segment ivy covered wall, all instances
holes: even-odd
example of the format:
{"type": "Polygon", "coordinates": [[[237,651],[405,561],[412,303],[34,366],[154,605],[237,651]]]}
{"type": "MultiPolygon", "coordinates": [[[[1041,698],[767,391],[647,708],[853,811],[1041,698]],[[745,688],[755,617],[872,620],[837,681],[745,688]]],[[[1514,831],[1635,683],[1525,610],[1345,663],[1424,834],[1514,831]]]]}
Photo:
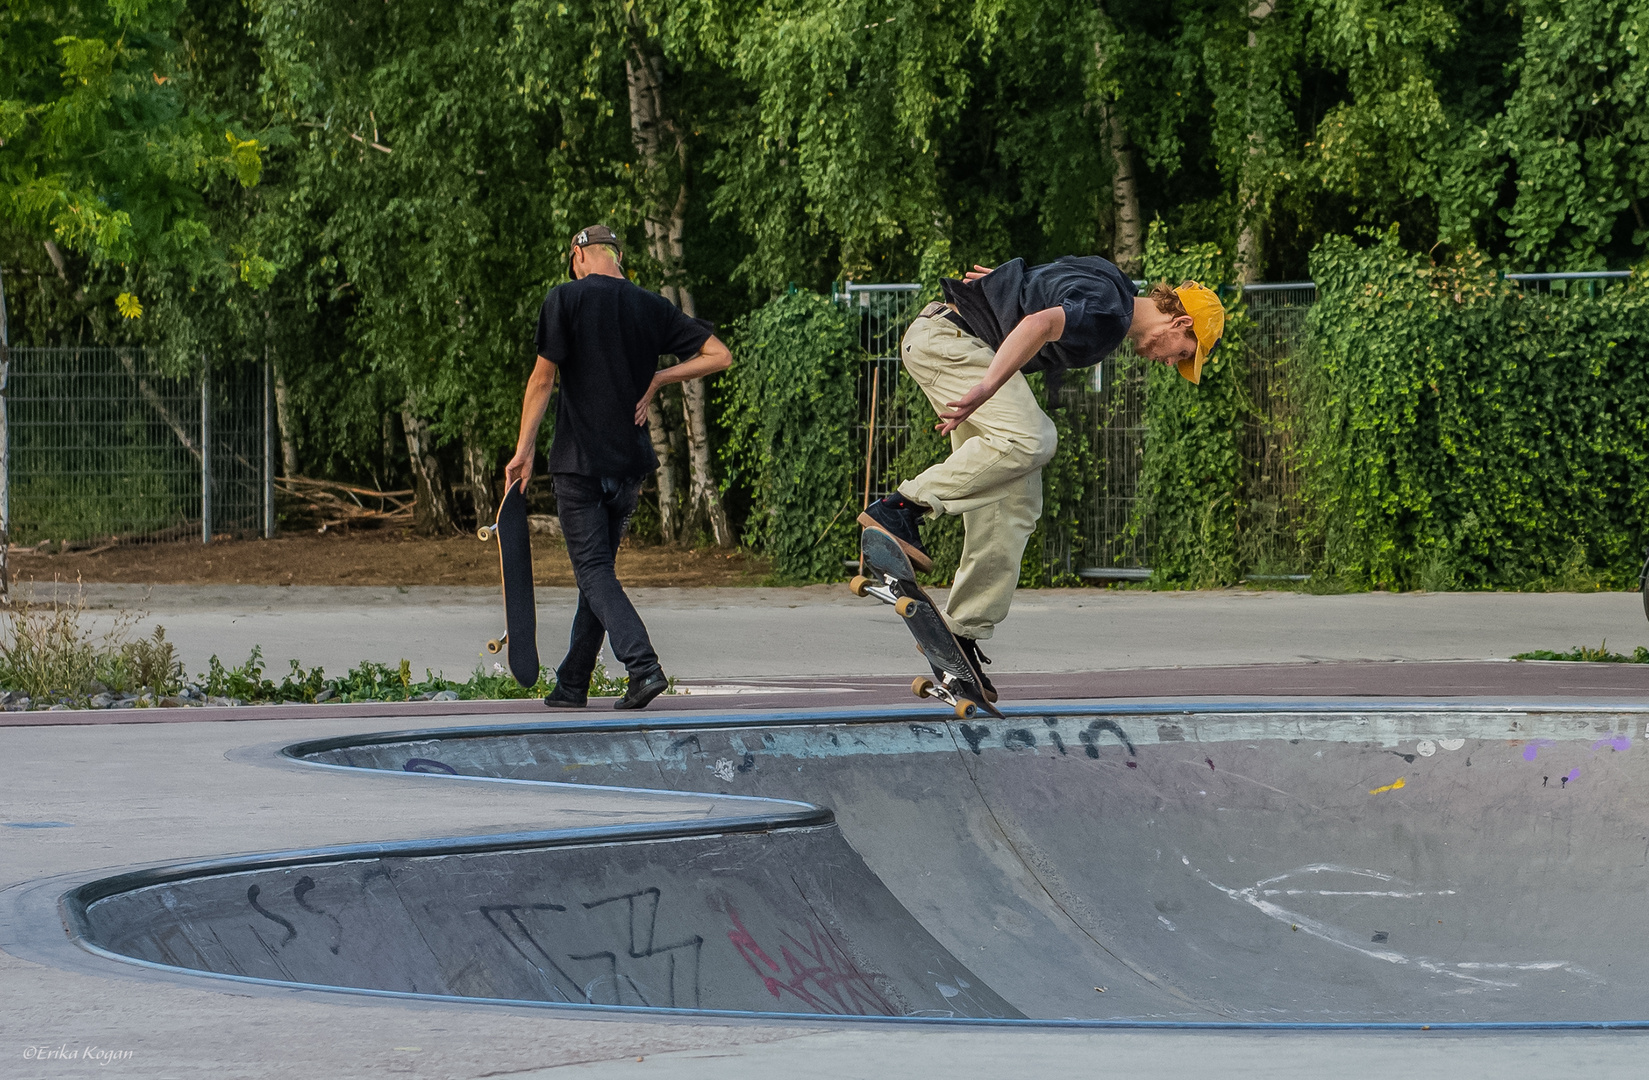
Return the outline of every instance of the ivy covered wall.
{"type": "Polygon", "coordinates": [[[1469,249],[1439,263],[1403,249],[1393,233],[1364,248],[1348,238],[1331,238],[1316,250],[1311,263],[1320,298],[1307,319],[1323,389],[1310,446],[1307,526],[1320,550],[1320,572],[1352,588],[1629,587],[1636,576],[1649,526],[1649,297],[1641,268],[1627,284],[1573,283],[1568,295],[1524,289],[1504,280],[1486,257],[1469,249]]]}
{"type": "MultiPolygon", "coordinates": [[[[1159,586],[1203,587],[1233,583],[1239,571],[1236,561],[1240,474],[1238,449],[1242,410],[1242,359],[1245,322],[1241,305],[1226,297],[1227,321],[1221,344],[1205,364],[1199,384],[1192,384],[1167,365],[1148,364],[1147,374],[1145,450],[1133,527],[1150,529],[1153,582],[1159,586]]],[[[1146,258],[1147,278],[1177,284],[1190,278],[1215,287],[1231,275],[1231,256],[1212,243],[1181,251],[1170,251],[1164,229],[1156,222],[1148,235],[1146,258]]]]}
{"type": "Polygon", "coordinates": [[[750,500],[743,542],[769,555],[777,578],[785,582],[830,581],[843,577],[843,560],[856,557],[858,530],[852,505],[857,416],[856,380],[862,360],[856,317],[821,295],[795,290],[774,299],[735,325],[730,346],[738,360],[720,382],[727,438],[723,452],[725,487],[738,485],[750,500]]]}

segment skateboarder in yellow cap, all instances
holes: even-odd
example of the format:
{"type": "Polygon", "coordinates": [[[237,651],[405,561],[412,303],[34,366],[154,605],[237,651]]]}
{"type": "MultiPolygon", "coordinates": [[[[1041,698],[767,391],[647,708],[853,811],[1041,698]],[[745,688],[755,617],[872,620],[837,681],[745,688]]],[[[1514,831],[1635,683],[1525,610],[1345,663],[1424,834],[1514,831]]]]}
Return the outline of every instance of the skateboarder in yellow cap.
{"type": "MultiPolygon", "coordinates": [[[[1107,259],[1069,256],[1032,268],[1019,258],[996,268],[977,266],[961,280],[944,280],[945,301],[929,304],[907,330],[901,345],[901,361],[935,408],[940,432],[950,434],[952,452],[946,459],[900,485],[896,494],[872,503],[858,521],[894,535],[919,571],[931,568],[932,560],[923,548],[917,526],[923,517],[954,513],[963,517],[966,541],[943,615],[978,669],[988,662],[977,646],[1007,614],[1019,576],[1024,547],[1042,511],[1041,468],[1055,455],[1056,427],[1038,405],[1022,374],[1042,370],[1053,393],[1066,371],[1095,365],[1127,340],[1142,357],[1172,365],[1193,384],[1224,332],[1224,309],[1214,291],[1192,280],[1174,288],[1159,282],[1143,297],[1131,279],[1107,259]]],[[[994,701],[994,689],[986,678],[984,688],[994,701]]]]}

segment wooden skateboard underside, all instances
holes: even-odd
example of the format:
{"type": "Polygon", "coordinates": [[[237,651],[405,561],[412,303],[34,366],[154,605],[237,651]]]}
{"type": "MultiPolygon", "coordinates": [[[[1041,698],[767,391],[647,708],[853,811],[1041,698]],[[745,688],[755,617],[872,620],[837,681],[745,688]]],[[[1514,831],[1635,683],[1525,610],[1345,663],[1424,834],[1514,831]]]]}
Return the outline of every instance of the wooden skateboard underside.
{"type": "Polygon", "coordinates": [[[478,537],[483,540],[497,539],[499,548],[502,586],[506,620],[506,634],[487,643],[488,651],[495,653],[507,647],[507,663],[512,675],[522,687],[531,687],[538,682],[540,665],[536,644],[536,607],[534,602],[531,551],[525,498],[521,484],[511,485],[500,505],[495,525],[480,527],[478,537]]]}
{"type": "Polygon", "coordinates": [[[918,585],[910,560],[893,536],[879,529],[867,528],[862,536],[862,576],[854,579],[853,591],[860,596],[871,595],[892,606],[904,619],[934,674],[934,680],[918,679],[911,688],[920,696],[936,698],[951,705],[959,717],[970,718],[978,708],[1000,718],[1002,714],[986,699],[978,672],[969,661],[930,596],[918,585]]]}

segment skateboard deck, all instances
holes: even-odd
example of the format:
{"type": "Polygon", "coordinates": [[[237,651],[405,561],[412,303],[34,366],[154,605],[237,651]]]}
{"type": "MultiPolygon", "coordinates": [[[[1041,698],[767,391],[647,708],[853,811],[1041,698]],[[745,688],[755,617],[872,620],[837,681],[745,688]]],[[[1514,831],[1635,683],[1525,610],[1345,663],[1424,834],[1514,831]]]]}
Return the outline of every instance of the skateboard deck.
{"type": "Polygon", "coordinates": [[[1646,617],[1649,617],[1649,550],[1646,550],[1643,567],[1640,573],[1639,588],[1645,611],[1646,617]]]}
{"type": "Polygon", "coordinates": [[[932,599],[919,585],[908,556],[891,535],[877,528],[866,528],[862,535],[863,575],[854,578],[849,586],[857,596],[871,595],[892,606],[905,621],[934,674],[934,679],[917,678],[911,688],[918,697],[938,699],[951,705],[958,718],[969,719],[981,709],[999,718],[1003,716],[985,695],[979,673],[966,656],[932,599]]]}
{"type": "Polygon", "coordinates": [[[506,631],[501,637],[486,642],[489,653],[507,650],[507,663],[512,675],[522,687],[531,687],[539,681],[540,665],[536,642],[536,607],[534,602],[532,565],[526,502],[522,484],[512,483],[500,505],[495,523],[481,526],[476,532],[481,541],[496,540],[499,548],[506,631]]]}

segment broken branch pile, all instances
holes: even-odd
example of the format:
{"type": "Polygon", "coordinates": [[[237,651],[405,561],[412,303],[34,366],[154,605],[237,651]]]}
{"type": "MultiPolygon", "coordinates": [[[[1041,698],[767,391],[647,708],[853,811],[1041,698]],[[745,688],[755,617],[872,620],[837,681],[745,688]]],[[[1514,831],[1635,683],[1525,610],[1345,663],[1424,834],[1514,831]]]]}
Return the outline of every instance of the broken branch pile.
{"type": "Polygon", "coordinates": [[[358,525],[374,527],[385,525],[411,524],[413,520],[414,490],[380,491],[334,481],[296,477],[275,478],[276,490],[290,501],[307,509],[318,522],[317,532],[323,533],[334,527],[358,525]]]}

